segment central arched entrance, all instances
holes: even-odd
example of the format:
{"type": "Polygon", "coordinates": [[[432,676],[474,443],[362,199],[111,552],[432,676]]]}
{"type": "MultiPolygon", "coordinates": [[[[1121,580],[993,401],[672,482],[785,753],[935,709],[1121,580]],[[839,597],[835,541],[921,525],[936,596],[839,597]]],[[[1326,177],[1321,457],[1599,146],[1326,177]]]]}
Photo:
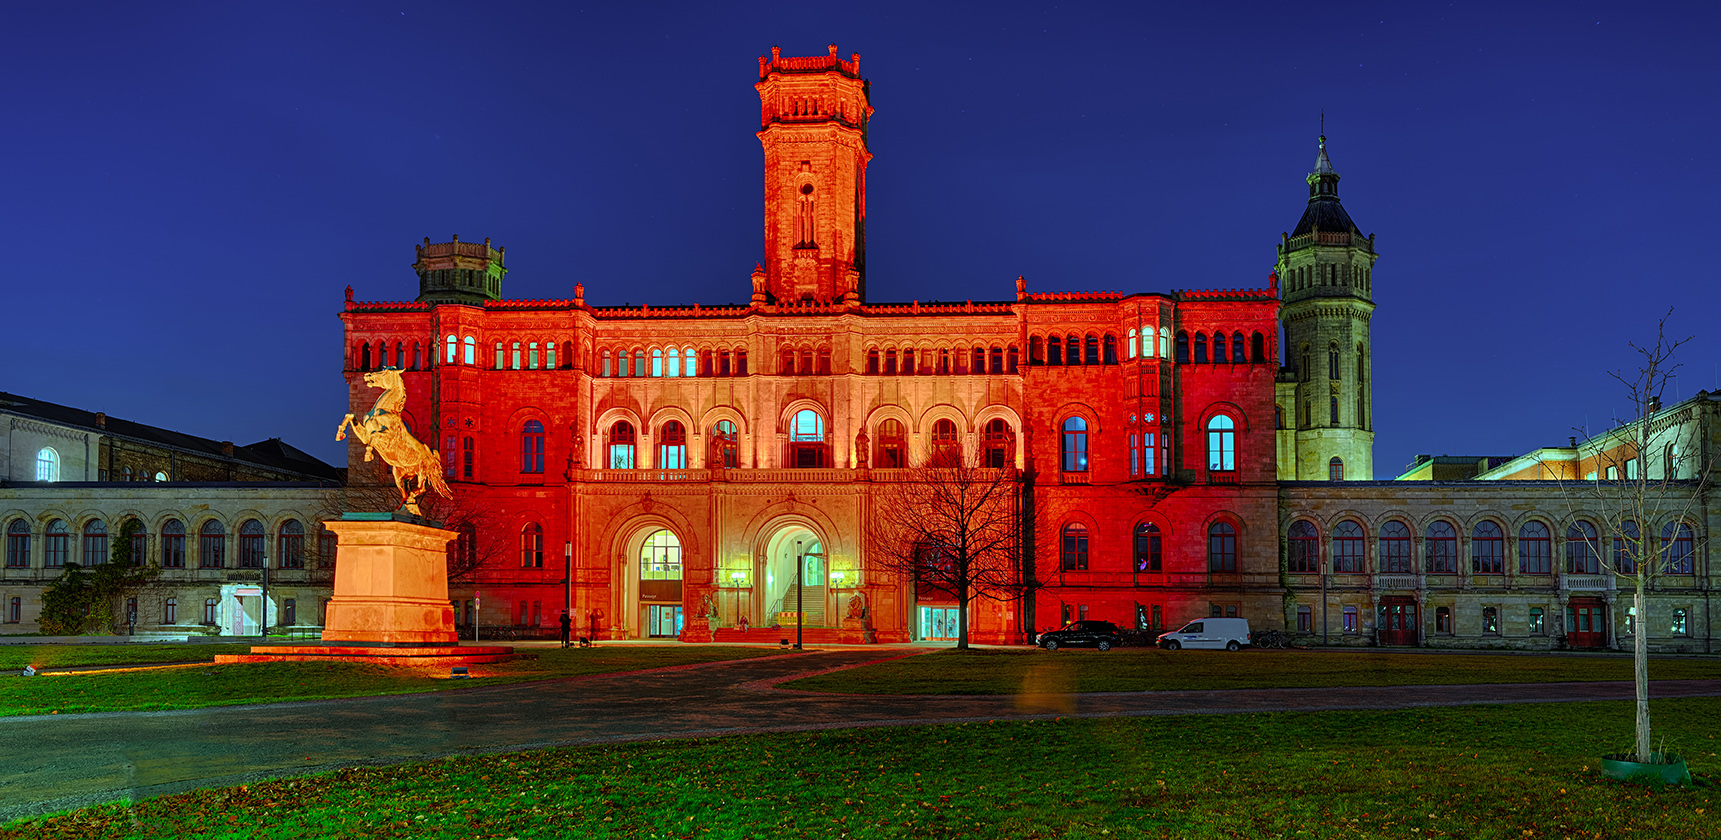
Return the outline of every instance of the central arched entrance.
{"type": "Polygon", "coordinates": [[[829,557],[822,538],[805,523],[787,523],[775,529],[762,545],[764,580],[760,598],[762,613],[758,618],[764,627],[774,623],[785,626],[793,626],[798,615],[804,627],[828,627],[829,557]]]}
{"type": "Polygon", "coordinates": [[[639,629],[636,636],[650,638],[675,638],[681,634],[685,617],[683,603],[684,558],[681,540],[673,530],[659,525],[641,529],[625,543],[621,559],[629,592],[625,600],[630,601],[633,608],[630,623],[639,629]]]}

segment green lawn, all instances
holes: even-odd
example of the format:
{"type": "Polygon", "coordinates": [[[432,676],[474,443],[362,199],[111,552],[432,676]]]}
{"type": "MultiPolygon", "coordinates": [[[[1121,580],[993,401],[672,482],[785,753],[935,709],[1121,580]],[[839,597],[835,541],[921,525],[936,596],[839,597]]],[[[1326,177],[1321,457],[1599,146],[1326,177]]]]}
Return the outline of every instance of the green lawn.
{"type": "Polygon", "coordinates": [[[1605,781],[1595,772],[1597,755],[1629,742],[1629,704],[1619,702],[1375,712],[1295,713],[1023,722],[854,730],[566,749],[347,771],[102,807],[7,825],[0,836],[24,838],[187,837],[393,837],[808,838],[847,837],[1170,838],[1691,838],[1716,836],[1721,798],[1715,779],[1721,699],[1658,700],[1654,711],[1669,748],[1687,754],[1698,783],[1695,787],[1654,789],[1605,781]]]}
{"type": "MultiPolygon", "coordinates": [[[[926,654],[785,683],[780,687],[825,692],[868,694],[992,694],[1343,686],[1557,682],[1631,680],[1631,660],[1621,657],[1600,657],[1285,651],[1165,651],[1127,647],[1102,653],[1093,650],[981,649],[926,654]]],[[[1651,679],[1721,679],[1721,658],[1651,660],[1651,679]]]]}
{"type": "Polygon", "coordinates": [[[587,649],[527,649],[538,658],[471,666],[472,680],[448,680],[448,668],[393,668],[357,663],[294,662],[188,666],[137,670],[0,678],[0,716],[87,712],[200,708],[210,706],[419,692],[645,669],[780,654],[773,648],[714,646],[643,646],[605,645],[587,649]]]}
{"type": "Polygon", "coordinates": [[[146,664],[176,662],[212,662],[216,654],[249,653],[251,644],[58,644],[44,645],[0,645],[0,671],[21,669],[31,664],[39,669],[94,665],[146,664]]]}

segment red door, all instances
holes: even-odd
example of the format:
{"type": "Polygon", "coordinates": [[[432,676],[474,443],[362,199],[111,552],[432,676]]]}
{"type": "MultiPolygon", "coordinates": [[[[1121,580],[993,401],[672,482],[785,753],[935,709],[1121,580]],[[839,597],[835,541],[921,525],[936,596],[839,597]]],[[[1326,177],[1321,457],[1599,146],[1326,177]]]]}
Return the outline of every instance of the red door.
{"type": "Polygon", "coordinates": [[[1567,645],[1572,648],[1600,648],[1606,646],[1605,603],[1599,599],[1588,599],[1572,598],[1567,609],[1567,645]]]}
{"type": "Polygon", "coordinates": [[[1378,627],[1381,644],[1391,646],[1413,646],[1417,644],[1417,608],[1413,599],[1405,597],[1387,597],[1381,601],[1378,627]]]}

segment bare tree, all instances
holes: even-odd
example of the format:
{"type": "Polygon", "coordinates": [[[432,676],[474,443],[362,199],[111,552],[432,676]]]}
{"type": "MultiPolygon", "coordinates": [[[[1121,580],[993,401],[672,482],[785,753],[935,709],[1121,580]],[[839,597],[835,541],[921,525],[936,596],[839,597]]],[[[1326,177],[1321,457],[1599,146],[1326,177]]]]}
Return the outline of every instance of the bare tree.
{"type": "Polygon", "coordinates": [[[901,479],[882,484],[874,495],[866,541],[869,564],[950,594],[958,605],[958,649],[969,648],[969,605],[977,596],[1000,602],[1022,598],[1020,488],[1016,469],[982,467],[977,455],[892,473],[901,479]]]}
{"type": "Polygon", "coordinates": [[[1674,355],[1690,338],[1671,340],[1666,333],[1669,313],[1660,319],[1654,344],[1629,344],[1640,358],[1636,370],[1609,372],[1629,400],[1625,417],[1615,419],[1606,431],[1593,435],[1581,428],[1585,448],[1595,453],[1595,475],[1576,479],[1568,475],[1559,482],[1571,513],[1598,519],[1599,534],[1568,533],[1568,551],[1588,552],[1617,583],[1632,588],[1635,697],[1635,730],[1633,762],[1655,763],[1649,714],[1647,665],[1650,622],[1646,594],[1661,577],[1671,574],[1692,575],[1699,532],[1691,524],[1704,503],[1712,465],[1704,446],[1709,413],[1698,405],[1679,412],[1663,412],[1663,394],[1681,366],[1673,361],[1674,355]]]}

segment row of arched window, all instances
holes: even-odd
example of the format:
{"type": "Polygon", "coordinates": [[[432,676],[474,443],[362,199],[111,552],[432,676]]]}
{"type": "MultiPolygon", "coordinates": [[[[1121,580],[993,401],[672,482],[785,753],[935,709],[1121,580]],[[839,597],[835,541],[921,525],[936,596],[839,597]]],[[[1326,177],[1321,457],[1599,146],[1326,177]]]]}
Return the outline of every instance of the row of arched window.
{"type": "MultiPolygon", "coordinates": [[[[697,350],[692,346],[669,347],[604,348],[599,354],[598,375],[602,377],[710,377],[743,376],[748,374],[748,355],[745,349],[711,349],[697,350]]],[[[820,350],[825,374],[829,372],[829,350],[820,350]]],[[[785,364],[793,366],[794,351],[785,351],[785,364]]],[[[810,374],[812,366],[812,351],[808,348],[805,364],[810,374]]]]}
{"type": "MultiPolygon", "coordinates": [[[[243,521],[233,536],[222,521],[210,517],[189,530],[179,518],[168,518],[160,523],[156,535],[141,526],[131,535],[128,556],[132,564],[154,563],[168,569],[186,568],[189,555],[195,568],[305,568],[307,528],[295,517],[281,520],[272,540],[276,552],[270,557],[270,536],[261,520],[253,518],[243,521]]],[[[15,517],[5,528],[5,567],[10,568],[60,568],[73,561],[85,567],[108,562],[114,557],[107,521],[97,518],[84,522],[75,535],[65,519],[51,518],[38,533],[33,533],[30,520],[15,517]]],[[[325,557],[334,555],[334,534],[320,528],[318,549],[325,557]]],[[[123,524],[112,535],[123,533],[123,524]]]]}
{"type": "MultiPolygon", "coordinates": [[[[1169,471],[1170,457],[1169,442],[1150,426],[1131,429],[1129,436],[1131,476],[1148,477],[1169,471]],[[1160,442],[1156,452],[1155,441],[1156,435],[1160,442]]],[[[1237,471],[1236,422],[1229,414],[1218,413],[1207,421],[1205,432],[1207,470],[1211,473],[1229,473],[1237,471]]],[[[1060,465],[1063,472],[1070,473],[1088,472],[1089,466],[1088,420],[1078,415],[1071,415],[1060,424],[1062,443],[1060,465]]]]}
{"type": "MultiPolygon", "coordinates": [[[[1563,568],[1567,574],[1599,574],[1607,567],[1624,574],[1635,574],[1638,554],[1648,549],[1661,559],[1655,573],[1689,575],[1695,571],[1695,543],[1692,528],[1684,522],[1668,522],[1661,527],[1659,544],[1639,532],[1636,522],[1625,521],[1619,533],[1603,537],[1592,522],[1580,518],[1566,527],[1563,542],[1563,568]]],[[[1554,571],[1555,541],[1549,524],[1533,519],[1519,526],[1515,540],[1508,540],[1505,529],[1495,520],[1484,519],[1471,526],[1468,542],[1468,567],[1471,574],[1502,575],[1514,568],[1519,575],[1551,575],[1554,571]]],[[[1457,528],[1449,521],[1433,520],[1423,529],[1420,562],[1410,527],[1402,521],[1388,520],[1380,525],[1373,569],[1382,574],[1425,572],[1431,574],[1458,574],[1463,549],[1457,528]]],[[[1362,525],[1354,520],[1343,520],[1333,527],[1326,550],[1331,564],[1324,564],[1322,539],[1316,526],[1308,520],[1297,520],[1287,531],[1287,570],[1293,573],[1368,573],[1369,541],[1362,525]]]]}
{"type": "MultiPolygon", "coordinates": [[[[1132,571],[1137,574],[1156,574],[1164,571],[1164,536],[1159,525],[1144,521],[1134,528],[1132,539],[1132,571]]],[[[1237,572],[1238,530],[1230,521],[1216,521],[1209,524],[1206,533],[1206,569],[1210,572],[1237,572]]],[[[1062,529],[1059,550],[1059,571],[1066,572],[1090,570],[1089,531],[1087,523],[1069,522],[1062,529]]]]}
{"type": "Polygon", "coordinates": [[[1288,269],[1285,281],[1286,291],[1295,291],[1318,286],[1350,286],[1360,288],[1366,292],[1370,288],[1372,269],[1344,263],[1325,263],[1288,269]]]}
{"type": "Polygon", "coordinates": [[[941,347],[933,348],[895,347],[871,348],[867,351],[865,373],[877,375],[952,375],[975,374],[1015,374],[1019,372],[1019,349],[1015,346],[994,345],[989,348],[976,345],[969,349],[941,347]]]}
{"type": "Polygon", "coordinates": [[[1210,335],[1199,332],[1191,334],[1179,331],[1176,340],[1176,363],[1181,364],[1228,364],[1267,363],[1271,360],[1266,338],[1261,332],[1255,332],[1246,339],[1242,332],[1232,332],[1228,341],[1224,331],[1215,331],[1210,335]]]}

